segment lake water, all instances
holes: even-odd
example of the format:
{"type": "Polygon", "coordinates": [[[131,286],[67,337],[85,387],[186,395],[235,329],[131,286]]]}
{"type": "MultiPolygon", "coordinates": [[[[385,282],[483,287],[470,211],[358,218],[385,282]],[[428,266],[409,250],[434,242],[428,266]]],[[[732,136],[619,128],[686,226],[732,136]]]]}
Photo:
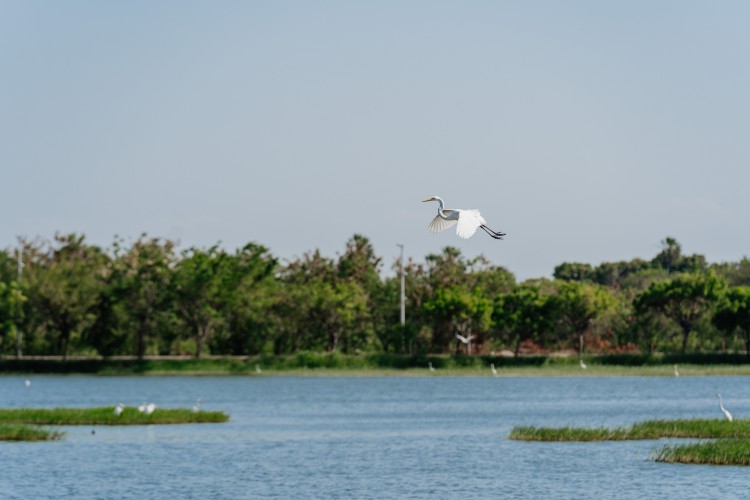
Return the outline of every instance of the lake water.
{"type": "Polygon", "coordinates": [[[509,441],[506,436],[515,425],[617,426],[655,418],[721,418],[715,393],[723,393],[726,407],[738,418],[750,417],[750,385],[744,377],[583,377],[579,378],[433,377],[316,378],[310,377],[133,377],[33,376],[31,387],[24,387],[24,377],[0,377],[0,407],[78,407],[153,402],[162,407],[189,407],[200,397],[202,409],[227,411],[232,420],[224,424],[116,427],[66,427],[67,436],[60,442],[26,443],[0,443],[0,497],[21,499],[84,498],[450,498],[748,498],[750,479],[749,468],[662,464],[647,459],[651,451],[666,441],[603,443],[536,443],[509,441]]]}

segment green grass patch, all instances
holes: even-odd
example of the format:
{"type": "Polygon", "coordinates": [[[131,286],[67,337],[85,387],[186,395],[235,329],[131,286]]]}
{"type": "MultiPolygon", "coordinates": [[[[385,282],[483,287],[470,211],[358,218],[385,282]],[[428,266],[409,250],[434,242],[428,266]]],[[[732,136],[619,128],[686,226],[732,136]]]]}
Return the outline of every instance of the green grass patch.
{"type": "Polygon", "coordinates": [[[149,415],[139,412],[136,408],[126,407],[121,415],[115,415],[114,407],[99,407],[97,408],[64,408],[42,409],[25,408],[13,409],[0,409],[0,424],[67,425],[146,425],[169,424],[206,423],[218,423],[228,421],[229,416],[222,412],[214,411],[206,411],[192,412],[187,409],[163,409],[157,407],[155,411],[149,415]]]}
{"type": "Polygon", "coordinates": [[[14,424],[0,423],[0,441],[41,441],[58,440],[65,434],[61,432],[43,429],[20,424],[14,424]]]}
{"type": "Polygon", "coordinates": [[[611,429],[602,427],[598,428],[579,428],[569,427],[551,428],[527,426],[528,427],[515,427],[510,433],[509,438],[513,440],[556,442],[568,442],[575,441],[579,442],[602,441],[611,441],[628,439],[626,430],[621,428],[611,429]]]}
{"type": "Polygon", "coordinates": [[[723,439],[715,441],[672,445],[665,445],[652,453],[652,459],[658,462],[718,465],[741,465],[746,466],[750,465],[750,441],[739,439],[723,439]]]}
{"type": "Polygon", "coordinates": [[[583,428],[569,427],[551,428],[528,426],[516,427],[511,431],[509,438],[515,440],[538,441],[578,441],[585,442],[590,441],[651,440],[665,438],[700,438],[705,439],[738,438],[746,439],[750,438],[750,420],[736,420],[731,422],[721,419],[681,419],[679,420],[652,420],[638,423],[626,428],[583,428]]]}

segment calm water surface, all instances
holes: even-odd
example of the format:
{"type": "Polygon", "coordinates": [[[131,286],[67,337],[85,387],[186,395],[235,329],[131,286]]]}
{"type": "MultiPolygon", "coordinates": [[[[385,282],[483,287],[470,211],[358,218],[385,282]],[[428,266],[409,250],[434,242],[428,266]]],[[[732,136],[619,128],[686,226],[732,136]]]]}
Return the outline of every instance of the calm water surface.
{"type": "Polygon", "coordinates": [[[0,443],[0,497],[21,499],[92,498],[545,498],[749,498],[750,474],[749,468],[660,464],[647,459],[659,441],[612,443],[533,443],[508,441],[507,434],[515,425],[626,425],[649,418],[721,418],[715,393],[722,392],[727,407],[738,418],[750,417],[750,385],[744,377],[650,377],[576,378],[432,377],[336,378],[258,377],[130,377],[36,376],[27,389],[21,377],[0,377],[0,407],[65,407],[113,405],[119,402],[134,406],[148,400],[162,407],[189,407],[200,397],[205,410],[223,410],[232,416],[228,424],[127,427],[67,427],[64,441],[41,443],[0,443]]]}

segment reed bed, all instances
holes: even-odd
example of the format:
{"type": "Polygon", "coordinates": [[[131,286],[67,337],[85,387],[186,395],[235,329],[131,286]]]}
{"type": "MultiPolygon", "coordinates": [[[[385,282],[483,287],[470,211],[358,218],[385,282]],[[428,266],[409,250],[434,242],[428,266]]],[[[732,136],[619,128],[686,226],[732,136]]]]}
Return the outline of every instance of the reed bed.
{"type": "Polygon", "coordinates": [[[527,426],[513,428],[509,436],[510,439],[515,440],[555,442],[571,442],[612,441],[629,439],[627,436],[627,430],[620,428],[611,429],[602,427],[598,428],[580,428],[570,427],[550,428],[527,426]]]}
{"type": "Polygon", "coordinates": [[[61,432],[38,428],[20,424],[6,424],[4,423],[0,425],[0,441],[41,441],[58,440],[65,434],[61,432]]]}
{"type": "Polygon", "coordinates": [[[722,439],[716,441],[671,445],[664,445],[652,454],[652,459],[659,462],[694,464],[721,465],[739,465],[746,466],[750,465],[750,441],[738,439],[722,439]]]}
{"type": "Polygon", "coordinates": [[[228,422],[229,416],[222,412],[216,411],[204,411],[192,412],[187,409],[166,409],[158,408],[150,415],[140,412],[135,408],[126,407],[120,415],[116,415],[113,407],[100,407],[96,408],[64,408],[42,409],[23,408],[17,409],[0,409],[0,423],[28,424],[37,425],[146,425],[169,424],[208,423],[228,422]]]}
{"type": "Polygon", "coordinates": [[[626,428],[583,428],[569,427],[551,428],[528,426],[516,427],[511,431],[509,438],[515,440],[538,441],[574,441],[585,442],[596,441],[651,440],[663,438],[697,438],[708,439],[735,438],[750,439],[750,420],[736,420],[732,422],[719,419],[680,419],[678,420],[651,420],[638,423],[626,428]]]}

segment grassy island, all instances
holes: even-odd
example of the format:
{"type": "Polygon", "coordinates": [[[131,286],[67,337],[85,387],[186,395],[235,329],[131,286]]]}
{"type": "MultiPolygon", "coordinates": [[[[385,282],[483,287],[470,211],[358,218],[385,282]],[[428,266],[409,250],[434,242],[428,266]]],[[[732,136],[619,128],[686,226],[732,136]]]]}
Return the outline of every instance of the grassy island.
{"type": "Polygon", "coordinates": [[[721,419],[686,419],[682,420],[652,420],[638,423],[626,428],[582,428],[570,427],[550,428],[527,426],[513,428],[508,438],[515,440],[558,442],[581,442],[635,440],[652,440],[664,438],[686,438],[711,439],[711,441],[684,444],[664,445],[652,453],[652,459],[661,462],[722,465],[750,465],[750,420],[736,420],[731,422],[721,419]]]}
{"type": "Polygon", "coordinates": [[[746,439],[750,438],[750,420],[737,420],[730,422],[720,419],[682,419],[678,420],[651,420],[638,423],[626,428],[581,428],[571,427],[551,428],[527,426],[514,428],[508,438],[515,440],[540,441],[577,441],[582,442],[599,441],[650,440],[664,438],[700,438],[707,439],[730,438],[739,438],[746,439]]]}
{"type": "Polygon", "coordinates": [[[158,408],[148,415],[133,408],[126,407],[119,415],[115,413],[115,407],[100,407],[96,408],[66,408],[38,409],[34,408],[0,409],[0,441],[40,441],[61,439],[63,432],[46,430],[36,426],[83,425],[148,425],[202,423],[219,423],[228,421],[229,416],[219,411],[193,411],[186,409],[166,409],[158,408]]]}
{"type": "Polygon", "coordinates": [[[230,417],[222,412],[210,411],[204,411],[192,412],[187,409],[164,409],[158,408],[149,415],[139,412],[136,408],[126,407],[120,415],[116,415],[113,407],[99,407],[97,408],[69,408],[35,409],[26,408],[14,409],[0,409],[0,423],[14,423],[38,425],[146,425],[167,424],[212,423],[226,422],[230,417]]]}

